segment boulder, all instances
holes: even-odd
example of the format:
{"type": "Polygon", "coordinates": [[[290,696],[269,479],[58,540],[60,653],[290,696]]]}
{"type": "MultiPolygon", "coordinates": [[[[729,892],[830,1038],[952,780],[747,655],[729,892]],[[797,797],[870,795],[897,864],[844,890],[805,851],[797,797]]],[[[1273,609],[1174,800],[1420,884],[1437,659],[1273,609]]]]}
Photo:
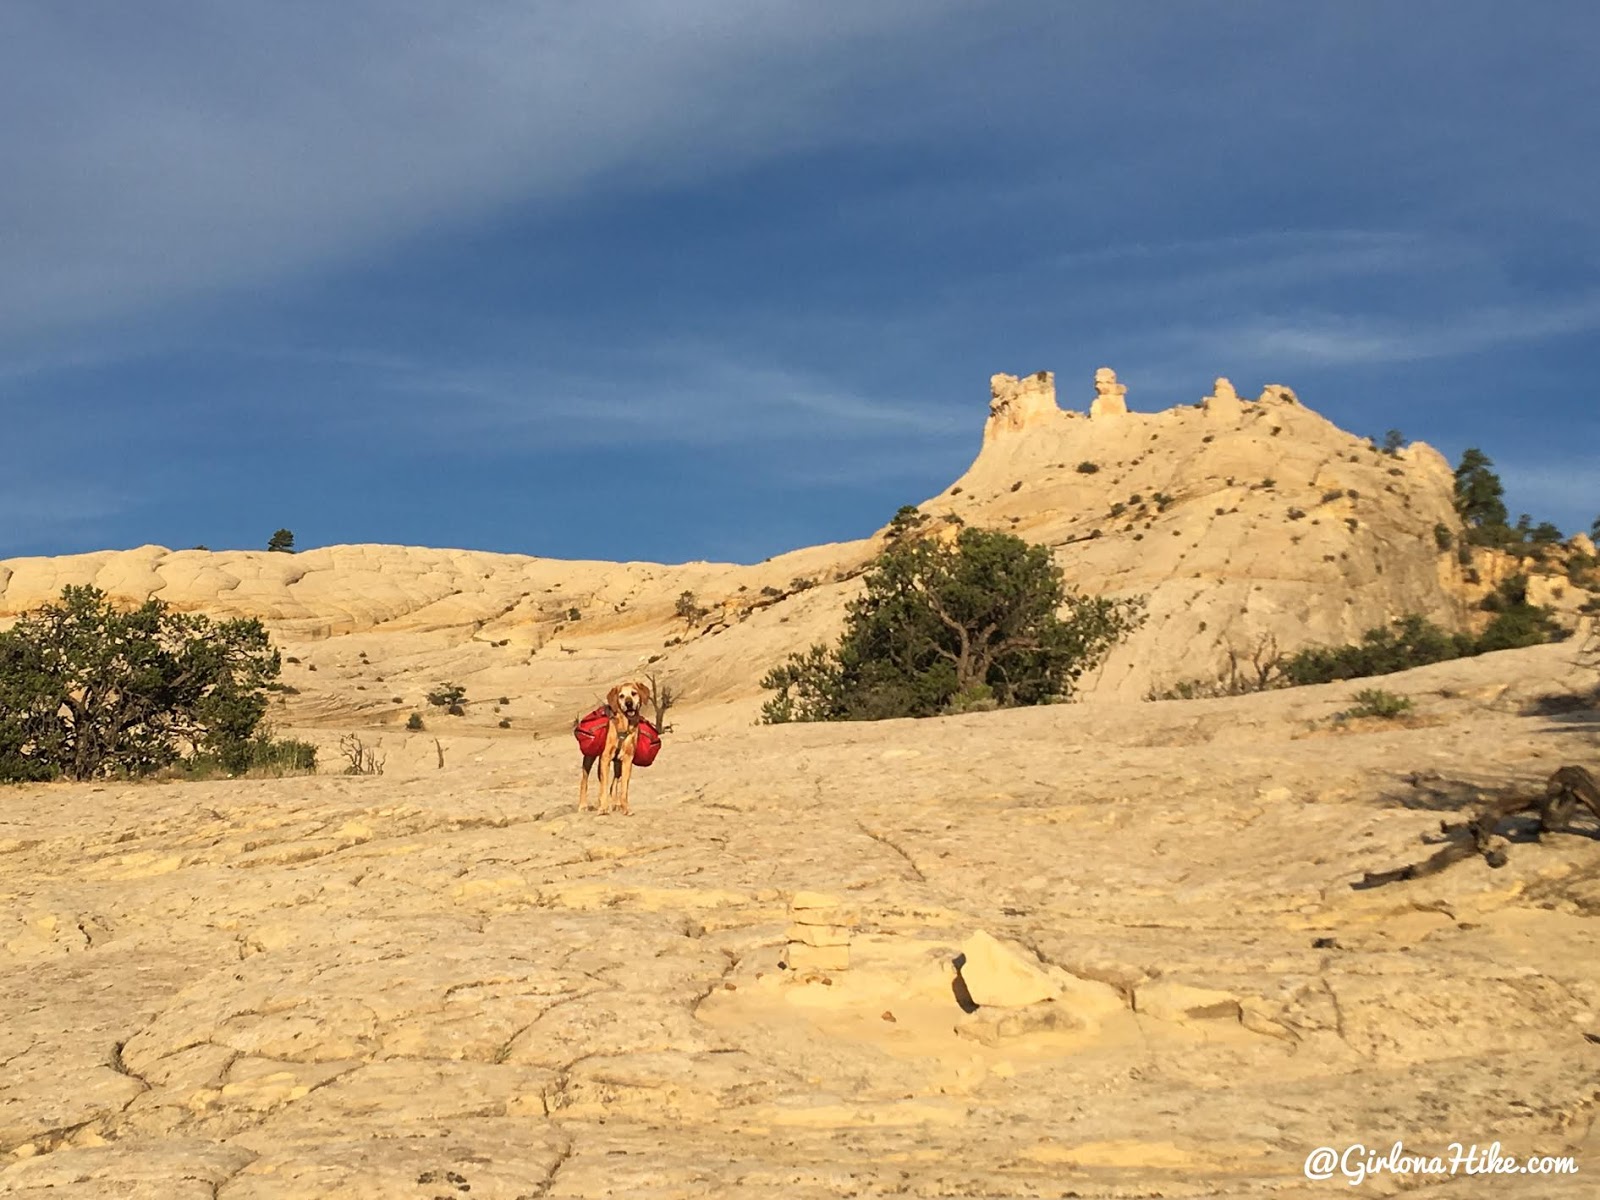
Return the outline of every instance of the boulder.
{"type": "Polygon", "coordinates": [[[1000,941],[985,931],[978,931],[962,944],[958,970],[972,1000],[980,1006],[1019,1008],[1056,998],[1062,990],[1032,954],[1021,948],[1000,941]]]}

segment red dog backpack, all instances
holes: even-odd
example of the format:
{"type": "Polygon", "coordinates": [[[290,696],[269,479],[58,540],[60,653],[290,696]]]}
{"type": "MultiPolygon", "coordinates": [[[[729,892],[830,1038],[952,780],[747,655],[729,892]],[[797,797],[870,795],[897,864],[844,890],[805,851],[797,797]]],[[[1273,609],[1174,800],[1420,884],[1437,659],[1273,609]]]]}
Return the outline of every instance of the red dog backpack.
{"type": "Polygon", "coordinates": [[[659,733],[651,723],[641,718],[639,722],[638,734],[633,761],[636,767],[647,767],[652,764],[660,750],[661,740],[659,733]]]}
{"type": "MultiPolygon", "coordinates": [[[[573,730],[581,752],[585,757],[600,757],[604,753],[610,717],[609,709],[603,706],[582,717],[573,730]]],[[[633,762],[636,767],[647,767],[652,764],[660,750],[661,740],[659,733],[651,723],[640,718],[633,762]]]]}
{"type": "Polygon", "coordinates": [[[603,754],[610,719],[608,710],[603,706],[582,717],[573,730],[581,752],[585,757],[598,757],[603,754]]]}

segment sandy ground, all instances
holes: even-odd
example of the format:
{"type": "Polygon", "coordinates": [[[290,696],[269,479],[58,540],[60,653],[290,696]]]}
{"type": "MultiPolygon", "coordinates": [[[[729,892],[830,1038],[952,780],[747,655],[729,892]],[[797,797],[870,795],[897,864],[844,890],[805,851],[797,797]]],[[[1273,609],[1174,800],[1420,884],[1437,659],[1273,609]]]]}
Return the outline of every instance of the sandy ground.
{"type": "MultiPolygon", "coordinates": [[[[631,819],[576,813],[576,754],[569,739],[458,723],[441,742],[375,727],[389,757],[383,776],[27,787],[0,792],[0,1196],[250,1200],[345,1197],[1011,1197],[1594,1196],[1600,1186],[1600,839],[1577,835],[1515,845],[1502,871],[1472,860],[1430,879],[1353,891],[1362,873],[1424,858],[1423,837],[1483,788],[1540,781],[1562,762],[1600,767],[1600,709],[1540,704],[1550,694],[1592,698],[1598,678],[1568,643],[1429,668],[1379,681],[1417,703],[1402,721],[1337,721],[1363,682],[1215,701],[1089,704],[869,726],[750,727],[744,708],[684,707],[656,766],[636,774],[631,819]],[[1579,1174],[1306,1180],[1302,1165],[1315,1147],[1391,1147],[1434,1156],[1456,1141],[1513,1156],[1573,1155],[1579,1174]],[[951,964],[980,930],[1003,940],[1021,978],[1044,981],[1052,999],[963,1011],[951,964]],[[784,970],[790,902],[805,889],[831,893],[850,942],[847,970],[784,970]]],[[[342,728],[332,717],[302,731],[330,749],[342,728]]]]}

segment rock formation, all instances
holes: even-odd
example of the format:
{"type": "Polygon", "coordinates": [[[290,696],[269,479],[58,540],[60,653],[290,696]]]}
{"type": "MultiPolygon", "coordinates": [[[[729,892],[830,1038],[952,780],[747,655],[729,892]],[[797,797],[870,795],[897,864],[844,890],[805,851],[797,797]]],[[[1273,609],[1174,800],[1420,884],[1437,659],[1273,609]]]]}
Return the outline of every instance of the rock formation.
{"type": "Polygon", "coordinates": [[[1214,383],[1212,393],[1201,400],[1201,409],[1209,415],[1222,419],[1238,419],[1243,413],[1243,402],[1228,379],[1219,376],[1214,383]]]}
{"type": "Polygon", "coordinates": [[[1053,374],[1046,370],[1021,378],[1005,374],[997,374],[991,377],[990,415],[984,431],[985,444],[1000,434],[1019,432],[1061,416],[1057,401],[1053,374]]]}
{"type": "Polygon", "coordinates": [[[1089,413],[1092,418],[1127,413],[1126,394],[1126,386],[1118,383],[1115,371],[1108,367],[1102,367],[1096,370],[1095,379],[1096,397],[1091,403],[1089,413]]]}
{"type": "Polygon", "coordinates": [[[787,942],[782,966],[797,973],[846,971],[850,965],[850,940],[854,914],[845,909],[836,895],[801,890],[795,894],[790,905],[790,925],[786,934],[787,942]]]}

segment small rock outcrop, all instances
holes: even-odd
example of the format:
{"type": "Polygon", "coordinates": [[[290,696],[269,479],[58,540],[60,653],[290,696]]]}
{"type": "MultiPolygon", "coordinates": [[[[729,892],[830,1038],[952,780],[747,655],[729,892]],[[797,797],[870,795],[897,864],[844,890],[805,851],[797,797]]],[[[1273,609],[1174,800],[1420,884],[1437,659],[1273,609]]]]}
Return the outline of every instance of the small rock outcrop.
{"type": "Polygon", "coordinates": [[[1102,367],[1096,370],[1095,379],[1096,396],[1090,407],[1090,418],[1127,413],[1126,395],[1127,387],[1118,382],[1115,371],[1108,367],[1102,367]]]}
{"type": "Polygon", "coordinates": [[[1035,958],[981,930],[962,943],[957,969],[973,1003],[983,1007],[1019,1008],[1056,998],[1062,990],[1035,958]]]}

